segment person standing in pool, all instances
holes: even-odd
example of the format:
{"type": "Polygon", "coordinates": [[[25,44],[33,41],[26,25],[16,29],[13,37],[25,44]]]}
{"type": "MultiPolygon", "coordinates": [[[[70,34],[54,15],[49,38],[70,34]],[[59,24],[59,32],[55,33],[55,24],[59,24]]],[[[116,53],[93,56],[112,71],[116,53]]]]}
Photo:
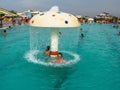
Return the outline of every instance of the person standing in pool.
{"type": "Polygon", "coordinates": [[[6,36],[7,34],[6,30],[3,31],[3,36],[6,36]]]}
{"type": "Polygon", "coordinates": [[[59,37],[61,37],[62,33],[60,31],[59,33],[59,37]]]}
{"type": "Polygon", "coordinates": [[[83,39],[84,35],[82,32],[80,37],[82,38],[80,39],[83,39]]]}
{"type": "Polygon", "coordinates": [[[50,46],[47,46],[44,52],[45,55],[49,56],[50,54],[50,46]]]}
{"type": "Polygon", "coordinates": [[[67,61],[62,58],[62,53],[58,53],[57,58],[52,62],[57,63],[65,63],[67,61]]]}

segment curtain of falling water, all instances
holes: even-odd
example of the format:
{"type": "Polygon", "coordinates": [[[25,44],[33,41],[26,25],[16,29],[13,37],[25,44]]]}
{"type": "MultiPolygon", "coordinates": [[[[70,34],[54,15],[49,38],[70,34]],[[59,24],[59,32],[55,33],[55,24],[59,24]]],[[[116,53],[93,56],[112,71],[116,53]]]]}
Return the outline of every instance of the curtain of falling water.
{"type": "MultiPolygon", "coordinates": [[[[80,29],[78,28],[59,28],[59,34],[58,34],[59,36],[58,43],[59,41],[58,46],[58,50],[61,51],[72,51],[74,52],[75,50],[75,53],[78,47],[78,43],[80,38],[80,29]]],[[[51,28],[42,28],[34,27],[30,27],[30,49],[33,50],[40,50],[44,51],[47,45],[51,45],[50,36],[51,38],[51,28]]]]}
{"type": "Polygon", "coordinates": [[[50,45],[50,29],[48,28],[42,28],[34,27],[30,27],[30,50],[38,50],[42,51],[47,47],[45,46],[50,45]]]}
{"type": "Polygon", "coordinates": [[[61,35],[59,35],[59,49],[65,51],[72,51],[70,52],[75,51],[78,49],[78,43],[80,38],[79,37],[80,35],[79,28],[66,28],[58,30],[60,31],[61,35]]]}

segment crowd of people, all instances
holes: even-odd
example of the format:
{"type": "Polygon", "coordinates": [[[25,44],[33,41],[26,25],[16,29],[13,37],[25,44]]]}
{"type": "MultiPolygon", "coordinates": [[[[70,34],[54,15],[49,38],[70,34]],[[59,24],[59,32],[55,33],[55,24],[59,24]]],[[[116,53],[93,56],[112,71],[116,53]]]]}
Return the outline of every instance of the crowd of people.
{"type": "Polygon", "coordinates": [[[7,17],[3,19],[5,23],[6,22],[7,24],[7,22],[11,24],[12,24],[12,26],[18,25],[27,24],[29,22],[30,18],[25,18],[27,17],[21,18],[17,17],[19,18],[7,18],[7,17]]]}
{"type": "Polygon", "coordinates": [[[30,18],[25,18],[27,17],[23,18],[19,17],[14,18],[16,17],[12,18],[14,17],[0,17],[0,28],[4,28],[0,30],[2,30],[2,35],[5,36],[7,35],[7,30],[11,30],[12,28],[13,27],[17,25],[26,25],[28,22],[29,24],[30,18]]]}

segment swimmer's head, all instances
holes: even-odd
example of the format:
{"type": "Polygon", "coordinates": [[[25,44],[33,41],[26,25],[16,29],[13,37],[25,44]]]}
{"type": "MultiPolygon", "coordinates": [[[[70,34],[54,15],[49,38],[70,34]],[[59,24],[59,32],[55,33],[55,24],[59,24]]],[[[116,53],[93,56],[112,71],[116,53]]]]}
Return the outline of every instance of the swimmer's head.
{"type": "Polygon", "coordinates": [[[50,50],[50,46],[47,46],[46,49],[46,51],[49,51],[50,50]]]}
{"type": "Polygon", "coordinates": [[[6,32],[6,30],[3,31],[6,32]]]}
{"type": "Polygon", "coordinates": [[[62,53],[59,52],[57,56],[60,57],[62,57],[62,53]]]}

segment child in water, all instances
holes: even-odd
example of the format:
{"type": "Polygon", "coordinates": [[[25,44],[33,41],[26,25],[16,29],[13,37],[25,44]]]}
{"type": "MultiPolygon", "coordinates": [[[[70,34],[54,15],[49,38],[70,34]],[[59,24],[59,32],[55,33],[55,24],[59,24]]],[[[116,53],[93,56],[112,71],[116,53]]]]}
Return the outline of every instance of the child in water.
{"type": "Polygon", "coordinates": [[[6,30],[3,31],[3,36],[6,36],[7,34],[6,30]]]}
{"type": "MultiPolygon", "coordinates": [[[[62,58],[62,53],[58,53],[57,58],[51,62],[58,63],[65,63],[67,61],[62,58]]],[[[47,46],[44,52],[45,55],[50,56],[50,46],[47,46]]]]}
{"type": "Polygon", "coordinates": [[[67,61],[62,58],[62,53],[58,53],[57,58],[52,62],[57,63],[65,63],[67,61]]]}
{"type": "Polygon", "coordinates": [[[47,46],[44,52],[45,55],[49,56],[50,54],[50,46],[47,46]]]}
{"type": "Polygon", "coordinates": [[[83,39],[84,35],[82,32],[80,37],[82,38],[80,39],[83,39]]]}

